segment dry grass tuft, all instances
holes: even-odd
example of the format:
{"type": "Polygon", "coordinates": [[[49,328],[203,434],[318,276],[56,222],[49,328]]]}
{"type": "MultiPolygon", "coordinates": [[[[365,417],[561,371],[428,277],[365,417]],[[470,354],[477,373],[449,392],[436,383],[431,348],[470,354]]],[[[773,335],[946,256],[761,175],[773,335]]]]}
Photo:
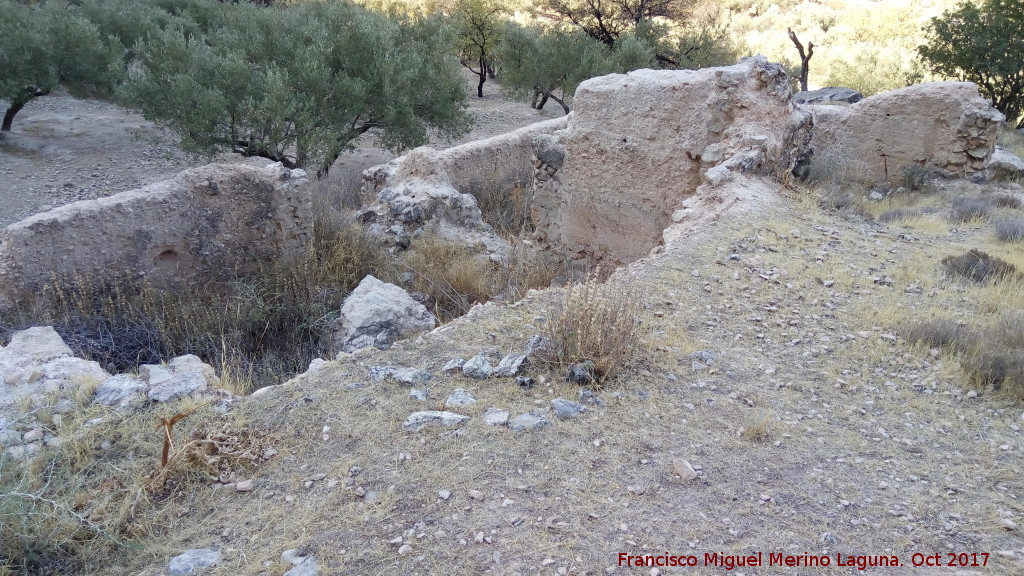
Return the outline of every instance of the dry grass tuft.
{"type": "Polygon", "coordinates": [[[1024,239],[1024,216],[1017,214],[1004,214],[993,220],[993,228],[996,235],[999,240],[1005,242],[1018,242],[1024,239]]]}
{"type": "Polygon", "coordinates": [[[959,352],[963,352],[976,346],[978,339],[978,332],[966,324],[950,319],[932,319],[921,322],[910,324],[900,330],[902,337],[910,342],[923,344],[930,347],[941,348],[959,352]]]}
{"type": "Polygon", "coordinates": [[[895,208],[897,209],[888,210],[882,213],[878,216],[878,220],[882,222],[889,223],[908,220],[920,216],[922,213],[918,210],[910,208],[895,208]]]}
{"type": "Polygon", "coordinates": [[[963,277],[976,282],[984,282],[1012,277],[1017,275],[1017,270],[1014,265],[997,257],[992,256],[978,249],[972,249],[968,253],[958,256],[947,256],[941,261],[944,266],[947,275],[963,277]]]}
{"type": "Polygon", "coordinates": [[[950,217],[953,222],[969,222],[978,219],[987,218],[995,208],[994,204],[990,199],[971,196],[961,195],[953,198],[951,205],[951,210],[950,217]]]}
{"type": "Polygon", "coordinates": [[[774,435],[774,424],[772,415],[769,412],[765,411],[749,415],[745,420],[739,431],[739,436],[748,440],[755,442],[763,442],[771,440],[774,435]]]}
{"type": "Polygon", "coordinates": [[[628,359],[635,354],[639,343],[638,330],[642,305],[642,299],[636,288],[629,284],[613,282],[605,283],[600,282],[597,274],[592,273],[585,281],[565,289],[548,319],[546,326],[546,335],[553,343],[550,349],[544,352],[542,360],[562,370],[575,363],[589,363],[593,365],[594,381],[601,383],[613,377],[628,359]]]}
{"type": "Polygon", "coordinates": [[[1005,193],[998,193],[991,196],[992,200],[996,207],[1003,208],[1020,209],[1024,204],[1019,197],[1013,194],[1005,193]]]}
{"type": "Polygon", "coordinates": [[[967,324],[950,319],[938,319],[912,324],[900,332],[909,341],[945,349],[957,356],[972,385],[979,388],[990,386],[994,389],[1002,391],[1017,399],[1024,399],[1024,312],[1003,313],[988,329],[979,330],[967,324]]]}
{"type": "Polygon", "coordinates": [[[446,322],[465,314],[473,304],[487,302],[494,292],[495,273],[493,265],[470,247],[441,239],[435,236],[420,237],[409,251],[402,254],[400,262],[406,271],[414,274],[409,288],[424,295],[423,302],[441,322],[446,322]]]}

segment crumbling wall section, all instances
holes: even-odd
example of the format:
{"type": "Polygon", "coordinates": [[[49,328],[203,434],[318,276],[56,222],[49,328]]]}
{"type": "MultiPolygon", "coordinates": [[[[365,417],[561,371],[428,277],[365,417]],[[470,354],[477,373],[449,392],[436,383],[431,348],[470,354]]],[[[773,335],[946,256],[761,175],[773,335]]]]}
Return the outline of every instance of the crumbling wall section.
{"type": "Polygon", "coordinates": [[[510,186],[516,184],[527,186],[532,182],[533,168],[531,161],[533,140],[537,135],[550,133],[565,127],[567,118],[562,117],[530,125],[511,132],[441,150],[424,147],[414,150],[415,154],[406,154],[387,163],[364,171],[364,192],[375,197],[383,188],[410,178],[426,178],[442,172],[445,179],[453,188],[465,193],[487,186],[499,185],[510,186]],[[429,158],[429,166],[423,166],[422,158],[429,158]]]}
{"type": "Polygon", "coordinates": [[[814,151],[812,163],[814,177],[837,182],[858,182],[869,184],[900,181],[907,169],[922,170],[946,177],[963,177],[985,170],[1006,118],[979,95],[976,84],[963,82],[929,82],[875,95],[848,106],[808,105],[815,117],[812,144],[814,151]]]}
{"type": "Polygon", "coordinates": [[[534,211],[537,241],[576,257],[621,264],[643,257],[663,241],[662,234],[686,199],[698,193],[714,194],[713,189],[730,180],[735,172],[753,173],[784,179],[807,158],[811,115],[793,108],[788,78],[780,66],[756,56],[733,66],[692,71],[638,71],[595,78],[580,84],[574,98],[575,108],[567,128],[553,138],[537,139],[536,184],[534,211]],[[555,164],[542,159],[543,155],[555,160],[555,164]]]}
{"type": "Polygon", "coordinates": [[[311,204],[305,171],[285,169],[278,164],[260,168],[239,164],[211,165],[184,171],[171,179],[112,196],[69,204],[35,215],[7,227],[0,235],[0,305],[6,305],[60,277],[98,284],[117,279],[144,279],[156,286],[173,287],[188,283],[227,278],[253,271],[277,259],[303,251],[311,237],[311,204]]]}

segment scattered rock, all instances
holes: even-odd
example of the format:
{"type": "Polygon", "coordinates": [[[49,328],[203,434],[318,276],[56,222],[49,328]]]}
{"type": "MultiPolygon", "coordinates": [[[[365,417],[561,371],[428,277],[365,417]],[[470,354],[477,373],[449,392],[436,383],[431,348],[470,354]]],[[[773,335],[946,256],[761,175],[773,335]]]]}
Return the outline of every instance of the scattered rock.
{"type": "Polygon", "coordinates": [[[449,427],[460,425],[468,421],[471,417],[444,411],[421,411],[412,413],[406,420],[403,425],[407,430],[415,432],[420,430],[427,425],[440,425],[449,427]]]}
{"type": "Polygon", "coordinates": [[[588,389],[580,389],[579,399],[583,402],[596,406],[600,406],[604,405],[604,401],[600,397],[596,396],[593,392],[588,389]]]}
{"type": "Polygon", "coordinates": [[[445,373],[454,372],[461,370],[465,362],[464,358],[457,357],[450,360],[442,367],[441,371],[445,373]]]}
{"type": "Polygon", "coordinates": [[[335,343],[338,348],[346,352],[352,352],[370,346],[387,350],[397,340],[410,337],[434,329],[437,319],[421,304],[415,300],[404,289],[367,275],[344,301],[341,307],[341,315],[336,326],[335,343]]]}
{"type": "Polygon", "coordinates": [[[203,569],[214,565],[221,561],[222,557],[220,551],[216,548],[205,548],[203,549],[191,549],[171,559],[168,565],[168,576],[183,576],[195,573],[203,569]]]}
{"type": "Polygon", "coordinates": [[[420,401],[427,401],[427,393],[425,390],[415,389],[411,389],[409,395],[410,398],[420,401]]]}
{"type": "Polygon", "coordinates": [[[237,492],[249,492],[253,490],[254,486],[254,481],[251,479],[247,480],[241,481],[235,483],[234,487],[237,492]]]}
{"type": "Polygon", "coordinates": [[[476,399],[471,393],[464,389],[454,389],[446,400],[445,405],[447,407],[463,407],[472,405],[476,403],[476,399]]]}
{"type": "Polygon", "coordinates": [[[527,355],[513,353],[507,355],[502,358],[497,367],[493,371],[492,376],[499,377],[512,377],[518,375],[522,370],[527,362],[527,355]]]}
{"type": "Polygon", "coordinates": [[[486,355],[480,354],[472,358],[462,366],[462,371],[465,376],[476,379],[485,379],[490,377],[493,372],[493,367],[486,355]]]}
{"type": "Polygon", "coordinates": [[[986,170],[986,179],[990,180],[1011,180],[1024,174],[1024,161],[1020,158],[999,146],[997,146],[990,157],[986,170]]]}
{"type": "Polygon", "coordinates": [[[447,490],[439,490],[438,493],[438,497],[446,501],[450,498],[451,494],[451,492],[447,490]]]}
{"type": "Polygon", "coordinates": [[[567,419],[575,416],[585,411],[586,407],[580,404],[561,398],[553,399],[551,403],[558,417],[567,419]]]}
{"type": "Polygon", "coordinates": [[[96,390],[93,402],[99,405],[125,407],[142,402],[148,387],[146,383],[134,376],[127,374],[119,374],[105,380],[96,390]]]}
{"type": "Polygon", "coordinates": [[[508,421],[508,427],[517,432],[542,428],[549,425],[548,420],[542,415],[530,412],[520,415],[508,421]]]}
{"type": "Polygon", "coordinates": [[[698,350],[690,355],[691,359],[705,364],[709,366],[713,364],[718,358],[718,353],[708,350],[698,350]]]}
{"type": "Polygon", "coordinates": [[[319,572],[319,563],[315,557],[303,555],[297,550],[289,550],[282,553],[282,560],[294,566],[281,576],[318,576],[319,572]]]}
{"type": "Polygon", "coordinates": [[[498,426],[505,425],[508,421],[510,416],[510,412],[496,408],[490,407],[485,410],[483,416],[483,420],[485,424],[492,426],[498,426]]]}
{"type": "Polygon", "coordinates": [[[567,375],[567,380],[571,383],[582,385],[589,385],[595,383],[595,367],[592,362],[587,361],[580,363],[573,364],[568,368],[567,375]]]}
{"type": "Polygon", "coordinates": [[[525,349],[525,353],[528,357],[534,355],[541,351],[548,350],[553,346],[553,342],[549,338],[538,335],[535,335],[526,342],[525,349]]]}
{"type": "Polygon", "coordinates": [[[172,359],[167,365],[140,365],[139,370],[140,377],[149,387],[148,398],[155,402],[165,402],[219,385],[219,380],[216,375],[214,368],[204,363],[197,356],[189,354],[172,359]]]}
{"type": "Polygon", "coordinates": [[[673,472],[680,477],[681,480],[688,481],[697,477],[697,474],[688,461],[681,459],[674,459],[672,465],[673,472]]]}
{"type": "Polygon", "coordinates": [[[517,385],[524,389],[528,389],[532,388],[535,384],[535,380],[531,377],[525,376],[517,376],[515,380],[517,385]]]}
{"type": "Polygon", "coordinates": [[[428,382],[432,379],[432,375],[427,369],[407,368],[401,369],[393,369],[390,374],[391,378],[403,384],[410,386],[415,386],[424,384],[428,382]]]}
{"type": "Polygon", "coordinates": [[[479,501],[483,501],[485,497],[482,491],[472,489],[467,492],[467,494],[471,499],[479,501]]]}

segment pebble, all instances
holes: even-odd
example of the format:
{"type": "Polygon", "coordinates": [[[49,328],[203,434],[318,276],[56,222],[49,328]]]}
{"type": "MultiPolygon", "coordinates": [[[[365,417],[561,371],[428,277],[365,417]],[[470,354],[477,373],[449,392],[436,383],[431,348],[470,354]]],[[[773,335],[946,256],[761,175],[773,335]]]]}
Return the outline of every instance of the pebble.
{"type": "Polygon", "coordinates": [[[439,498],[446,501],[450,498],[451,494],[451,492],[447,490],[439,490],[438,493],[439,498]]]}
{"type": "Polygon", "coordinates": [[[235,483],[234,487],[237,492],[248,492],[253,490],[254,486],[254,480],[250,479],[248,480],[240,481],[235,483]]]}
{"type": "Polygon", "coordinates": [[[467,495],[474,500],[480,501],[484,500],[485,496],[480,490],[472,489],[467,492],[467,495]]]}

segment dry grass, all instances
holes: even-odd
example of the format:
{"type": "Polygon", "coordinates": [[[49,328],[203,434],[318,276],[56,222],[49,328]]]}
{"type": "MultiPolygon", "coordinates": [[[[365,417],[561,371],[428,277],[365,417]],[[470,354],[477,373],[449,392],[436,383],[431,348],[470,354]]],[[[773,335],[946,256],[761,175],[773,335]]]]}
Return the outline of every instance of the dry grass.
{"type": "Polygon", "coordinates": [[[1024,131],[1007,128],[1002,133],[999,139],[998,143],[1013,154],[1024,159],[1024,131]]]}
{"type": "Polygon", "coordinates": [[[265,268],[256,275],[184,288],[176,293],[127,279],[99,284],[88,278],[56,278],[25,306],[8,312],[2,322],[5,335],[31,325],[52,325],[76,354],[97,361],[110,372],[132,372],[143,363],[156,363],[181,354],[195,354],[224,373],[233,390],[242,393],[280,382],[305,369],[311,359],[331,354],[325,332],[345,295],[368,273],[384,278],[393,277],[389,256],[355,224],[345,220],[320,218],[315,222],[315,237],[307,254],[265,268]]]}
{"type": "Polygon", "coordinates": [[[1003,242],[1019,242],[1024,240],[1024,216],[1017,214],[1003,214],[993,219],[993,230],[997,238],[1003,242]]]}
{"type": "Polygon", "coordinates": [[[989,199],[984,197],[961,195],[953,198],[951,205],[950,219],[954,222],[961,222],[965,223],[980,219],[986,218],[995,210],[995,204],[989,199]]]}
{"type": "Polygon", "coordinates": [[[532,201],[532,191],[525,186],[517,183],[509,185],[496,183],[475,186],[465,192],[472,194],[476,198],[481,211],[483,220],[494,228],[495,232],[500,236],[508,238],[518,236],[532,229],[531,211],[532,201]]]}
{"type": "MultiPolygon", "coordinates": [[[[190,514],[199,504],[197,497],[212,470],[242,470],[247,468],[226,456],[211,464],[218,457],[216,446],[204,441],[183,441],[168,467],[160,469],[161,430],[154,426],[156,419],[150,410],[123,414],[92,406],[48,423],[50,430],[60,433],[62,444],[44,449],[42,455],[25,460],[13,460],[6,451],[0,451],[0,574],[75,574],[95,565],[95,558],[109,556],[112,551],[129,549],[166,529],[172,519],[190,514]],[[205,459],[194,457],[203,452],[205,459]]],[[[220,418],[207,407],[193,406],[188,400],[169,409],[198,410],[190,422],[182,422],[177,429],[179,438],[209,438],[204,431],[216,427],[234,430],[247,438],[255,433],[239,423],[220,418]]],[[[89,398],[78,398],[87,405],[89,398]]]]}
{"type": "Polygon", "coordinates": [[[614,377],[626,362],[638,353],[638,327],[643,300],[637,289],[627,283],[600,281],[597,274],[593,273],[586,280],[565,289],[545,325],[546,336],[553,342],[551,349],[544,352],[543,359],[558,370],[563,370],[573,364],[586,364],[592,372],[595,381],[600,384],[614,377]]]}

